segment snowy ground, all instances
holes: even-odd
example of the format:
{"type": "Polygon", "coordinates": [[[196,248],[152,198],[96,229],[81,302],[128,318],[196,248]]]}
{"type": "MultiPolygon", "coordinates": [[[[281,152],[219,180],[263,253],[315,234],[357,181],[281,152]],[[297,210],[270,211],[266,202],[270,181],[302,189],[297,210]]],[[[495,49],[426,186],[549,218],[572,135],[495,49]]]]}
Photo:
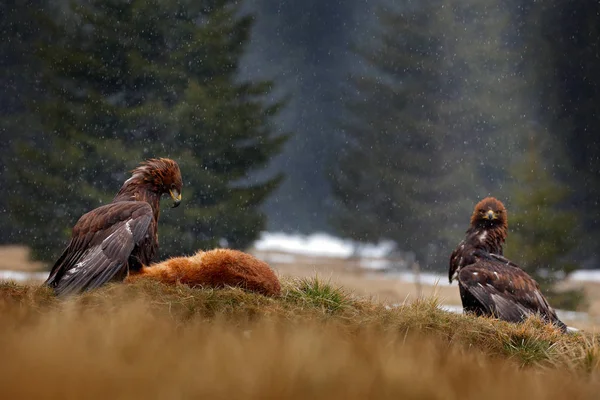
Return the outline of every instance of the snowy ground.
{"type": "MultiPolygon", "coordinates": [[[[397,279],[414,284],[417,278],[411,270],[398,270],[398,260],[391,262],[390,258],[397,249],[392,241],[383,241],[379,243],[363,244],[322,233],[316,233],[309,235],[293,235],[281,233],[263,232],[258,240],[253,244],[252,248],[263,253],[269,253],[267,262],[286,264],[295,262],[296,256],[327,257],[342,259],[358,259],[361,267],[375,271],[384,271],[396,267],[385,275],[391,279],[397,279]]],[[[30,280],[45,280],[48,274],[47,272],[25,272],[6,270],[0,270],[0,280],[12,280],[20,282],[30,280]]],[[[427,285],[449,286],[447,275],[426,272],[422,272],[418,275],[419,283],[427,285]]],[[[568,280],[575,281],[600,282],[600,270],[581,270],[573,272],[568,280]]]]}
{"type": "MultiPolygon", "coordinates": [[[[360,259],[360,264],[363,268],[375,270],[386,270],[390,264],[388,258],[396,250],[393,242],[383,242],[376,244],[359,244],[350,240],[346,240],[321,233],[314,234],[306,236],[264,232],[253,247],[262,252],[272,252],[276,254],[269,254],[273,262],[277,261],[283,263],[293,263],[296,255],[323,257],[348,258],[353,257],[360,259]]],[[[392,279],[397,279],[409,283],[417,283],[417,279],[420,284],[434,286],[450,286],[447,275],[425,272],[421,272],[418,276],[408,269],[403,271],[390,271],[384,275],[392,279]]],[[[600,282],[600,270],[582,270],[571,273],[570,280],[577,281],[587,281],[600,282]]],[[[562,310],[556,310],[559,318],[572,321],[588,319],[587,313],[562,310]]],[[[440,308],[450,312],[462,313],[462,306],[456,305],[441,304],[440,308]]],[[[391,307],[399,305],[395,304],[391,307]]]]}
{"type": "Polygon", "coordinates": [[[49,272],[36,272],[18,271],[4,270],[0,270],[0,280],[5,280],[10,281],[21,282],[33,280],[36,281],[41,281],[45,280],[48,276],[49,272]]]}
{"type": "MultiPolygon", "coordinates": [[[[287,263],[294,263],[294,255],[303,255],[307,256],[345,258],[355,257],[361,260],[360,265],[366,269],[381,270],[387,269],[390,264],[388,258],[396,249],[394,243],[390,241],[384,241],[377,244],[361,244],[350,240],[338,238],[324,233],[317,233],[310,235],[292,235],[280,233],[263,232],[258,240],[254,243],[253,247],[262,252],[276,252],[272,257],[277,258],[276,262],[287,263]]],[[[569,275],[569,280],[574,281],[600,282],[600,270],[578,270],[569,275]]],[[[421,272],[419,276],[420,284],[448,286],[448,277],[444,274],[427,273],[421,272]]],[[[399,272],[390,272],[387,276],[410,282],[415,282],[415,275],[410,271],[401,271],[399,272]]]]}
{"type": "MultiPolygon", "coordinates": [[[[363,244],[322,233],[317,233],[305,236],[280,233],[263,232],[260,237],[253,245],[251,250],[258,253],[268,262],[275,264],[294,264],[301,258],[309,257],[311,262],[318,262],[323,259],[350,260],[357,262],[360,267],[369,270],[379,278],[384,277],[408,283],[419,283],[425,286],[449,286],[447,275],[425,272],[416,275],[408,268],[408,264],[402,260],[393,242],[389,241],[383,241],[379,243],[363,244]]],[[[10,280],[18,282],[32,281],[43,281],[48,277],[48,272],[35,272],[4,270],[0,270],[0,280],[10,280]]],[[[600,282],[600,270],[580,270],[571,274],[569,280],[576,281],[600,282]]],[[[587,313],[557,310],[558,315],[562,319],[573,321],[584,320],[588,317],[587,313]]],[[[462,313],[462,306],[447,304],[440,304],[440,308],[450,312],[462,313]]],[[[400,304],[392,304],[392,308],[400,304]]]]}
{"type": "Polygon", "coordinates": [[[352,257],[375,258],[384,258],[390,255],[395,248],[395,244],[391,241],[384,241],[377,244],[361,244],[350,240],[338,238],[324,233],[316,233],[309,235],[291,235],[283,233],[262,232],[260,238],[252,245],[256,250],[263,251],[284,252],[282,253],[316,256],[321,257],[330,257],[347,258],[352,257]]]}
{"type": "Polygon", "coordinates": [[[570,274],[568,278],[571,281],[575,281],[596,282],[600,282],[600,270],[595,269],[593,270],[581,270],[575,271],[570,274]]]}

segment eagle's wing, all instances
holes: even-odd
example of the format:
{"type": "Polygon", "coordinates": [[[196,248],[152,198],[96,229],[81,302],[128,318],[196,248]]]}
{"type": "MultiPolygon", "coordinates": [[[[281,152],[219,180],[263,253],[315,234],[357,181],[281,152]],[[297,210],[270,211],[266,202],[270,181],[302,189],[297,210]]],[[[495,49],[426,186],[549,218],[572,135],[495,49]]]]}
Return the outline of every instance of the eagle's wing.
{"type": "Polygon", "coordinates": [[[462,267],[471,264],[476,261],[474,254],[475,249],[473,245],[469,243],[465,240],[462,240],[459,244],[455,250],[451,253],[449,264],[448,278],[450,283],[458,277],[458,273],[462,267]]]}
{"type": "Polygon", "coordinates": [[[502,255],[493,253],[490,253],[480,249],[478,249],[473,252],[473,256],[477,258],[494,262],[498,262],[501,264],[507,265],[512,267],[517,268],[522,271],[521,267],[508,259],[502,255]]]}
{"type": "Polygon", "coordinates": [[[80,292],[98,287],[119,276],[125,277],[127,273],[128,260],[135,247],[141,244],[148,235],[154,235],[150,228],[153,221],[153,214],[151,206],[145,202],[117,202],[100,207],[82,216],[73,229],[71,241],[53,268],[45,283],[53,288],[58,295],[80,292]]]}
{"type": "Polygon", "coordinates": [[[484,314],[493,315],[501,319],[514,322],[521,321],[529,315],[538,314],[551,322],[556,323],[560,326],[564,325],[558,318],[555,312],[542,294],[538,283],[525,272],[513,263],[503,257],[488,253],[487,258],[480,258],[474,263],[461,269],[458,278],[461,288],[476,299],[479,304],[483,308],[484,314]]]}
{"type": "Polygon", "coordinates": [[[453,251],[450,257],[448,276],[450,284],[451,282],[458,277],[456,275],[460,264],[463,260],[460,260],[461,254],[461,250],[464,249],[465,242],[464,240],[459,243],[457,248],[453,251]]]}
{"type": "Polygon", "coordinates": [[[449,281],[451,284],[453,280],[458,278],[458,273],[461,268],[473,264],[479,259],[483,259],[492,262],[496,262],[514,267],[520,269],[520,267],[502,255],[493,253],[490,253],[476,247],[464,240],[459,243],[457,248],[453,251],[450,257],[449,270],[449,281]]]}

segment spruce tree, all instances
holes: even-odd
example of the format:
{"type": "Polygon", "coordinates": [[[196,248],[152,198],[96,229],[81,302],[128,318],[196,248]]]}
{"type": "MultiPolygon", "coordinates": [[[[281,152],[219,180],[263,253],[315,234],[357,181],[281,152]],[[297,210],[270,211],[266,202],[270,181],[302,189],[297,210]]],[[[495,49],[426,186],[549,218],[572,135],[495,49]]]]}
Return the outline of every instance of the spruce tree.
{"type": "Polygon", "coordinates": [[[39,128],[35,119],[23,117],[28,106],[40,100],[38,81],[40,66],[33,56],[34,50],[47,33],[39,20],[40,15],[54,16],[56,11],[47,0],[17,0],[0,3],[0,35],[3,39],[0,43],[0,136],[2,140],[0,147],[0,185],[3,189],[3,194],[0,198],[0,244],[9,243],[16,243],[24,239],[16,222],[11,216],[10,197],[19,196],[18,188],[11,185],[10,175],[13,170],[20,168],[24,161],[18,157],[14,150],[15,140],[20,137],[28,137],[39,128]]]}
{"type": "Polygon", "coordinates": [[[600,99],[600,6],[597,1],[584,0],[572,3],[552,0],[542,2],[533,2],[526,8],[528,12],[523,16],[528,28],[525,37],[528,41],[530,80],[534,86],[541,112],[538,119],[548,130],[566,154],[568,168],[558,171],[571,190],[570,202],[576,209],[585,232],[578,240],[577,251],[580,260],[598,260],[597,244],[600,239],[600,166],[600,143],[597,132],[600,128],[600,114],[597,110],[600,99]]]}
{"type": "Polygon", "coordinates": [[[448,256],[465,231],[473,205],[485,195],[502,196],[508,176],[507,167],[519,154],[518,141],[523,133],[521,114],[525,112],[524,81],[518,73],[518,42],[512,46],[506,44],[511,13],[496,0],[460,2],[453,0],[440,0],[383,7],[377,18],[381,32],[375,41],[359,49],[366,63],[365,73],[354,78],[348,106],[349,118],[343,127],[347,140],[332,175],[334,192],[340,203],[336,224],[342,233],[362,240],[375,240],[384,236],[395,240],[401,249],[415,252],[419,260],[439,269],[447,268],[448,256]]]}
{"type": "Polygon", "coordinates": [[[527,61],[521,56],[527,45],[520,36],[522,28],[516,24],[515,13],[521,5],[510,1],[490,0],[443,0],[436,14],[438,21],[436,35],[441,36],[442,61],[439,67],[440,73],[447,78],[445,91],[452,94],[451,101],[445,101],[439,109],[447,133],[445,146],[449,151],[449,162],[456,166],[465,166],[469,171],[467,178],[472,189],[466,193],[478,200],[481,196],[493,195],[501,198],[506,191],[505,183],[510,179],[510,165],[521,156],[520,144],[526,135],[528,121],[536,110],[531,104],[530,95],[531,88],[523,71],[527,61]]]}
{"type": "Polygon", "coordinates": [[[560,292],[555,290],[555,283],[576,269],[577,265],[569,258],[576,243],[577,231],[579,221],[576,213],[568,208],[569,187],[555,177],[553,170],[543,151],[544,144],[539,135],[532,135],[524,158],[513,166],[513,182],[510,189],[512,194],[509,211],[509,233],[507,241],[505,255],[519,265],[539,283],[542,290],[554,307],[574,309],[584,301],[582,290],[572,290],[560,292]]]}
{"type": "Polygon", "coordinates": [[[281,180],[280,175],[256,184],[248,182],[249,173],[264,166],[278,152],[286,138],[273,134],[269,121],[282,104],[268,101],[271,82],[241,82],[237,80],[237,68],[253,23],[252,16],[240,16],[236,1],[94,0],[74,6],[71,16],[61,23],[48,22],[53,32],[52,42],[38,53],[47,70],[44,77],[49,99],[33,112],[42,119],[43,131],[33,142],[19,143],[20,155],[30,160],[14,177],[30,201],[13,205],[16,216],[35,235],[31,245],[38,258],[51,260],[61,251],[71,227],[84,212],[110,201],[132,168],[145,158],[160,156],[172,157],[180,164],[184,181],[182,208],[162,213],[159,225],[160,257],[191,252],[223,244],[233,247],[245,247],[263,230],[265,218],[257,207],[281,180]]]}
{"type": "Polygon", "coordinates": [[[431,261],[427,257],[439,240],[440,232],[447,223],[448,199],[458,196],[449,177],[453,171],[447,170],[442,146],[444,137],[441,131],[436,110],[444,95],[437,69],[440,61],[438,52],[439,40],[428,32],[433,23],[427,8],[407,13],[391,13],[381,10],[378,16],[382,26],[381,33],[377,43],[361,46],[356,50],[368,66],[367,73],[350,77],[346,121],[341,125],[347,141],[339,155],[331,178],[334,193],[339,203],[338,211],[332,221],[342,234],[363,241],[374,241],[384,238],[395,240],[401,249],[414,251],[421,262],[431,261]]]}

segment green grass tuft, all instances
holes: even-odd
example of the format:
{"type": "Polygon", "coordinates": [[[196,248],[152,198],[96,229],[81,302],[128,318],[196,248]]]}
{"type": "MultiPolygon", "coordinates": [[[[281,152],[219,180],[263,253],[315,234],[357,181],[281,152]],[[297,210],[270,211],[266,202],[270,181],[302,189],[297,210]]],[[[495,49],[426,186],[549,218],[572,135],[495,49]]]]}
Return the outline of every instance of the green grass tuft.
{"type": "Polygon", "coordinates": [[[284,295],[284,300],[297,304],[304,307],[319,309],[327,313],[334,313],[350,305],[351,303],[349,295],[340,287],[333,287],[330,283],[326,283],[315,277],[313,278],[306,278],[293,282],[285,287],[284,295]]]}
{"type": "Polygon", "coordinates": [[[550,359],[552,354],[553,343],[535,338],[531,337],[523,337],[513,336],[508,338],[507,342],[505,344],[505,349],[508,356],[513,358],[517,358],[522,366],[541,364],[550,359]]]}

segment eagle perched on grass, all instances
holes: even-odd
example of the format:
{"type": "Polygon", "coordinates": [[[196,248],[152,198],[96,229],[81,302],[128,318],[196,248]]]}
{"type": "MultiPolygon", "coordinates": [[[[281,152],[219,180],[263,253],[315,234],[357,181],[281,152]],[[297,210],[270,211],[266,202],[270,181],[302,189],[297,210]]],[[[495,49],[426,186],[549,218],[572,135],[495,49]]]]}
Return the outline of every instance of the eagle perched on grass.
{"type": "Polygon", "coordinates": [[[169,194],[174,201],[173,207],[177,207],[181,202],[182,179],[178,163],[166,157],[146,160],[132,171],[132,176],[126,180],[111,203],[97,208],[83,215],[73,228],[70,242],[54,265],[45,284],[53,288],[57,295],[64,295],[82,292],[99,287],[110,281],[121,281],[132,271],[140,270],[151,262],[158,248],[158,225],[160,197],[164,194],[169,194]]]}
{"type": "Polygon", "coordinates": [[[503,204],[493,197],[487,197],[476,205],[472,214],[470,226],[466,233],[466,237],[451,254],[449,270],[449,281],[458,280],[460,294],[464,310],[480,316],[491,316],[511,322],[519,322],[534,314],[540,315],[543,319],[565,331],[567,327],[557,316],[555,312],[541,292],[538,283],[518,266],[503,256],[503,245],[506,239],[508,227],[506,210],[503,204]]]}

